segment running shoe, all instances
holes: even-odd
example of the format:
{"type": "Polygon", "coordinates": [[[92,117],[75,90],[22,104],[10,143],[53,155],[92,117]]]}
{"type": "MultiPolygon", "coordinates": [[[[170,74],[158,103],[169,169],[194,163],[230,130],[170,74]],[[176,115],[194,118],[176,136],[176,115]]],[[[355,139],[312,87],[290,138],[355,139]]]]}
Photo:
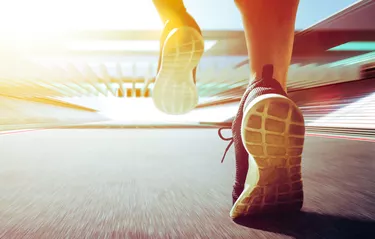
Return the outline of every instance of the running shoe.
{"type": "Polygon", "coordinates": [[[162,46],[158,69],[158,73],[156,77],[152,95],[153,101],[156,107],[161,111],[168,114],[176,115],[185,114],[195,108],[198,103],[198,93],[196,85],[196,68],[204,52],[204,40],[202,36],[201,31],[195,21],[187,14],[188,21],[181,20],[177,24],[170,21],[167,22],[162,35],[162,46]]]}
{"type": "Polygon", "coordinates": [[[301,158],[304,142],[305,128],[303,115],[296,104],[290,100],[280,84],[273,77],[273,65],[266,65],[263,69],[262,78],[250,83],[241,100],[238,112],[233,121],[231,129],[233,138],[224,138],[221,133],[224,128],[219,129],[219,135],[222,139],[231,141],[224,154],[222,162],[231,144],[234,143],[236,163],[236,177],[232,195],[233,199],[233,206],[229,214],[233,218],[255,214],[300,210],[303,204],[304,195],[301,174],[301,158]]]}

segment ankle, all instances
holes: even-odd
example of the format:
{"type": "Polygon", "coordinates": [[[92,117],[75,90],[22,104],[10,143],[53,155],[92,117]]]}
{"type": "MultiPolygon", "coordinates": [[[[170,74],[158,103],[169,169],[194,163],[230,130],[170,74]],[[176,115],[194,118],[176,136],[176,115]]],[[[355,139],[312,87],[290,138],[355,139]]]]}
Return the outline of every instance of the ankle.
{"type": "Polygon", "coordinates": [[[250,83],[251,83],[255,81],[262,80],[269,80],[273,78],[274,76],[274,68],[272,64],[265,64],[261,69],[257,70],[253,70],[250,79],[250,83]]]}
{"type": "Polygon", "coordinates": [[[272,64],[265,64],[260,69],[251,71],[253,72],[250,78],[250,82],[249,83],[251,84],[256,81],[260,80],[273,81],[277,81],[283,89],[285,92],[286,88],[286,77],[284,71],[278,71],[274,69],[274,65],[272,64]]]}
{"type": "Polygon", "coordinates": [[[187,12],[183,12],[176,15],[176,17],[170,19],[171,24],[177,27],[186,26],[191,27],[195,29],[201,34],[201,30],[199,26],[193,17],[187,12]]]}
{"type": "Polygon", "coordinates": [[[177,17],[186,13],[186,9],[184,5],[183,0],[175,0],[171,1],[161,0],[153,0],[154,5],[159,14],[159,15],[165,25],[169,20],[176,19],[179,18],[177,17]]]}

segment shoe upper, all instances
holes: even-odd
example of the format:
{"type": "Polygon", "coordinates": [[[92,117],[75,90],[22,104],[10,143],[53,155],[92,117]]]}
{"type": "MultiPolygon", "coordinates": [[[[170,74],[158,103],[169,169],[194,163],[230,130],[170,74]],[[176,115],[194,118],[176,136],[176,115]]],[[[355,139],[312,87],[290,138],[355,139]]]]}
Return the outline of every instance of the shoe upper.
{"type": "Polygon", "coordinates": [[[257,97],[266,94],[279,94],[285,96],[287,96],[286,92],[283,89],[279,82],[272,78],[273,72],[273,65],[265,65],[263,68],[262,77],[251,82],[244,93],[240,102],[238,111],[233,120],[231,129],[233,137],[231,138],[223,138],[220,131],[224,128],[219,129],[219,135],[222,139],[227,140],[231,140],[231,142],[228,146],[222,160],[224,160],[225,155],[232,143],[234,144],[236,169],[235,183],[234,183],[232,195],[234,203],[243,191],[246,178],[248,170],[248,153],[244,147],[241,135],[241,131],[243,115],[244,108],[253,100],[257,97]]]}

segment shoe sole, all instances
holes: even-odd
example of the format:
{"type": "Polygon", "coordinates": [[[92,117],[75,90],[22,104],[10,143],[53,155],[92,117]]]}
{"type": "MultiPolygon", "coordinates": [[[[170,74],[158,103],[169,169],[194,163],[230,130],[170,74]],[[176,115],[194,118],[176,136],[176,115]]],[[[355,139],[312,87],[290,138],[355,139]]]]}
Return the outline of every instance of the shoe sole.
{"type": "Polygon", "coordinates": [[[244,190],[239,197],[233,206],[230,215],[233,218],[255,214],[291,211],[297,211],[301,209],[303,204],[303,186],[301,176],[301,157],[303,149],[305,130],[304,119],[302,114],[297,105],[289,99],[281,95],[273,94],[267,94],[258,97],[244,109],[244,115],[242,123],[241,136],[245,147],[249,155],[249,167],[244,190]]]}
{"type": "Polygon", "coordinates": [[[203,38],[199,32],[193,28],[189,27],[183,27],[172,30],[166,39],[162,52],[161,65],[159,72],[156,78],[153,90],[153,100],[156,107],[164,113],[176,115],[184,114],[195,108],[198,102],[198,94],[196,86],[193,79],[192,71],[198,64],[204,52],[204,42],[203,38]]]}

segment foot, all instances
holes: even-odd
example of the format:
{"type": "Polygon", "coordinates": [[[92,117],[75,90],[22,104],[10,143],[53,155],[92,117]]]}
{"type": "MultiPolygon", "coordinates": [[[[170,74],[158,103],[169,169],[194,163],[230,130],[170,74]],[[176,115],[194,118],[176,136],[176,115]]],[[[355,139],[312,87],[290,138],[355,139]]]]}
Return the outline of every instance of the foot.
{"type": "Polygon", "coordinates": [[[301,175],[301,156],[303,148],[305,128],[303,116],[294,102],[289,99],[279,83],[272,78],[274,68],[270,65],[266,65],[261,79],[257,80],[250,84],[241,101],[239,111],[233,122],[232,129],[236,155],[236,182],[233,189],[233,200],[234,204],[230,212],[232,218],[254,214],[297,210],[301,209],[303,202],[303,195],[301,175]]]}
{"type": "Polygon", "coordinates": [[[156,77],[153,92],[153,100],[156,107],[161,111],[165,113],[175,115],[184,114],[194,109],[198,102],[198,94],[195,82],[195,69],[199,62],[204,51],[204,41],[199,29],[189,26],[182,26],[172,29],[169,33],[164,42],[161,54],[159,71],[156,77]]]}

